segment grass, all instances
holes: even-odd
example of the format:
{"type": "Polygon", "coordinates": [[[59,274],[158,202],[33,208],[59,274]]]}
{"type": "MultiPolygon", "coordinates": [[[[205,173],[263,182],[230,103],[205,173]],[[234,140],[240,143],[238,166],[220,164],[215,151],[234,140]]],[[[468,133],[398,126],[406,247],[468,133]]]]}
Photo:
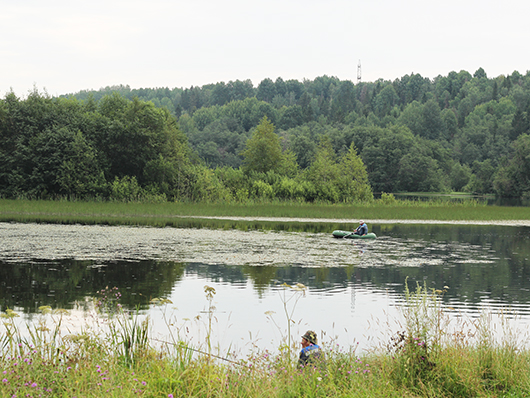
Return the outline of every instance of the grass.
{"type": "Polygon", "coordinates": [[[0,353],[0,397],[204,397],[524,397],[530,394],[530,351],[516,341],[508,326],[499,341],[492,336],[494,327],[487,316],[460,328],[451,327],[447,320],[447,308],[443,307],[439,291],[431,291],[419,286],[416,290],[405,294],[403,307],[403,327],[391,342],[360,356],[350,346],[345,349],[331,343],[323,344],[326,357],[325,367],[300,369],[296,365],[296,354],[282,349],[278,353],[255,351],[243,359],[229,361],[194,349],[186,342],[179,339],[177,329],[174,342],[159,346],[132,331],[140,324],[135,313],[127,314],[117,304],[118,291],[106,288],[95,307],[105,322],[102,330],[87,328],[75,333],[64,332],[59,326],[65,312],[42,307],[39,321],[28,327],[31,333],[22,333],[16,313],[10,310],[2,314],[3,328],[9,332],[3,334],[0,353]]]}
{"type": "Polygon", "coordinates": [[[183,219],[194,217],[253,217],[286,218],[337,219],[390,219],[452,221],[464,220],[477,221],[512,220],[530,220],[530,211],[525,207],[512,207],[488,206],[475,200],[466,200],[458,202],[444,200],[420,201],[396,200],[392,196],[392,200],[377,200],[371,203],[359,204],[311,204],[288,202],[233,204],[178,203],[172,202],[154,204],[150,203],[97,202],[25,200],[0,200],[0,221],[9,222],[36,222],[129,225],[176,226],[181,225],[183,219]]]}

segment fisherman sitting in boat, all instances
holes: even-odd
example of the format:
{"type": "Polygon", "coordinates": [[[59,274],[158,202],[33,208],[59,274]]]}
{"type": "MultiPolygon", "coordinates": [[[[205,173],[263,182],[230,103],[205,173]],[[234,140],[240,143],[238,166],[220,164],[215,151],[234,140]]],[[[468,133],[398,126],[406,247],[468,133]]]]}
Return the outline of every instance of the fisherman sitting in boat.
{"type": "Polygon", "coordinates": [[[363,220],[360,220],[359,224],[360,224],[358,228],[353,232],[353,234],[363,236],[367,234],[368,232],[368,228],[366,224],[363,220]]]}

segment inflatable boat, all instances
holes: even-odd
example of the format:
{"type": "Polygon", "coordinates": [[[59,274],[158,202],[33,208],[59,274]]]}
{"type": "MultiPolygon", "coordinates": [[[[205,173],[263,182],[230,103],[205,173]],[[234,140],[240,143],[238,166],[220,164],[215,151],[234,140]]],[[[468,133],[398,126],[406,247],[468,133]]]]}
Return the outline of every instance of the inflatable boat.
{"type": "Polygon", "coordinates": [[[355,233],[348,231],[336,230],[331,234],[336,238],[359,239],[376,239],[377,237],[375,233],[369,233],[365,235],[362,236],[354,234],[355,233]]]}

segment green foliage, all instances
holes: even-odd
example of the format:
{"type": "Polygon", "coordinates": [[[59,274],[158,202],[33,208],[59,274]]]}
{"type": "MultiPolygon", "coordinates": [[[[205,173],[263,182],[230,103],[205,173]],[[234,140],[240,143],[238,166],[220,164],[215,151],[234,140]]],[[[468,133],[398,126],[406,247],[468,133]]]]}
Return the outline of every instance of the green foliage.
{"type": "Polygon", "coordinates": [[[194,179],[192,183],[192,191],[191,200],[200,202],[199,201],[208,203],[230,201],[232,197],[228,189],[218,178],[214,171],[205,167],[195,167],[194,179]]]}
{"type": "Polygon", "coordinates": [[[24,102],[10,94],[3,103],[4,119],[0,121],[3,140],[6,144],[0,151],[0,160],[4,166],[0,175],[0,193],[6,196],[28,195],[32,197],[104,197],[120,200],[138,200],[146,186],[154,187],[154,192],[172,196],[185,195],[190,153],[186,137],[179,131],[175,120],[167,110],[157,108],[151,103],[142,102],[136,98],[130,101],[115,93],[102,98],[97,104],[91,98],[86,105],[72,99],[53,99],[34,92],[24,102]]]}
{"type": "Polygon", "coordinates": [[[284,176],[273,185],[273,196],[279,199],[286,200],[303,200],[308,197],[307,193],[308,189],[307,183],[296,179],[292,179],[284,176]]]}
{"type": "Polygon", "coordinates": [[[352,143],[349,150],[342,158],[339,163],[339,171],[340,175],[338,183],[343,202],[369,202],[373,200],[373,196],[367,173],[366,168],[361,158],[357,155],[357,151],[352,141],[352,143]]]}
{"type": "Polygon", "coordinates": [[[136,201],[140,199],[141,193],[141,187],[139,186],[135,176],[131,177],[129,176],[125,176],[121,178],[116,177],[111,185],[110,190],[110,198],[115,200],[122,201],[136,201]]]}
{"type": "Polygon", "coordinates": [[[524,134],[519,136],[513,144],[514,152],[508,162],[499,169],[494,177],[493,186],[496,193],[505,196],[521,197],[528,196],[530,192],[530,135],[524,134]]]}
{"type": "Polygon", "coordinates": [[[393,205],[397,203],[395,196],[393,194],[389,193],[382,192],[381,195],[381,202],[386,205],[393,205]]]}
{"type": "Polygon", "coordinates": [[[247,141],[245,150],[241,153],[244,158],[242,168],[246,174],[254,173],[266,173],[270,171],[275,173],[284,174],[290,172],[293,167],[297,168],[292,155],[288,151],[286,154],[282,153],[279,136],[274,133],[274,126],[265,115],[254,131],[251,138],[247,141]]]}
{"type": "MultiPolygon", "coordinates": [[[[283,303],[286,327],[277,324],[271,312],[266,313],[279,330],[281,338],[275,351],[259,350],[259,341],[250,341],[254,349],[247,355],[236,358],[213,354],[210,341],[215,338],[213,324],[215,317],[214,297],[217,291],[209,286],[203,286],[208,304],[205,321],[207,350],[203,351],[179,335],[179,329],[168,323],[173,340],[164,342],[150,336],[148,332],[152,325],[148,319],[140,323],[137,313],[129,314],[119,306],[120,293],[116,288],[106,288],[97,292],[96,312],[89,312],[91,318],[99,321],[80,325],[80,331],[62,327],[68,314],[65,310],[41,307],[32,325],[27,325],[25,331],[16,323],[17,313],[9,309],[1,314],[2,342],[0,360],[2,371],[2,396],[44,396],[122,397],[148,396],[170,398],[196,396],[237,397],[440,397],[521,397],[530,394],[529,352],[527,348],[515,345],[508,326],[503,326],[498,340],[493,338],[495,325],[490,323],[488,313],[455,329],[447,323],[446,307],[441,299],[444,292],[417,286],[415,291],[406,290],[402,305],[405,330],[398,332],[385,351],[372,350],[358,355],[354,346],[342,347],[324,340],[321,344],[326,355],[325,368],[307,368],[301,371],[295,367],[294,345],[290,339],[295,309],[306,290],[305,285],[284,285],[280,297],[283,303]]],[[[153,305],[171,304],[168,299],[151,299],[153,305]]]]}
{"type": "Polygon", "coordinates": [[[467,192],[478,193],[488,193],[493,192],[493,181],[495,169],[492,165],[489,159],[482,162],[474,161],[472,168],[472,174],[468,183],[463,189],[463,190],[467,192]]]}
{"type": "Polygon", "coordinates": [[[273,195],[273,190],[272,186],[265,182],[261,180],[255,180],[252,184],[250,192],[250,197],[254,199],[272,199],[273,195]]]}
{"type": "Polygon", "coordinates": [[[463,166],[459,163],[455,163],[451,169],[450,180],[451,187],[453,190],[458,192],[463,190],[464,187],[469,183],[472,173],[470,167],[466,165],[463,166]]]}
{"type": "MultiPolygon", "coordinates": [[[[221,82],[200,87],[180,88],[132,89],[128,86],[114,86],[54,99],[34,91],[23,101],[10,92],[0,104],[0,194],[6,197],[109,197],[109,187],[116,177],[135,176],[140,187],[151,193],[185,201],[200,197],[192,185],[196,181],[194,163],[202,162],[211,169],[227,166],[260,172],[273,171],[305,185],[305,200],[343,201],[349,194],[329,184],[320,187],[305,173],[316,160],[318,144],[323,136],[328,137],[338,163],[354,142],[367,171],[369,183],[373,192],[423,191],[445,191],[451,188],[476,192],[494,192],[498,195],[521,196],[528,189],[519,185],[514,168],[517,146],[509,145],[523,135],[530,133],[530,75],[516,72],[491,78],[480,68],[472,74],[466,71],[454,72],[430,79],[417,74],[406,75],[394,81],[361,82],[357,84],[324,75],[311,80],[264,79],[255,89],[250,80],[221,82]],[[282,163],[269,162],[271,158],[278,158],[277,143],[270,141],[262,165],[243,163],[242,153],[250,154],[246,143],[265,117],[280,129],[275,132],[280,138],[282,163]],[[488,160],[495,176],[484,166],[488,160]]],[[[245,187],[234,189],[225,185],[233,197],[243,198],[253,183],[249,181],[245,187]]],[[[293,196],[281,188],[281,197],[293,196]]]]}

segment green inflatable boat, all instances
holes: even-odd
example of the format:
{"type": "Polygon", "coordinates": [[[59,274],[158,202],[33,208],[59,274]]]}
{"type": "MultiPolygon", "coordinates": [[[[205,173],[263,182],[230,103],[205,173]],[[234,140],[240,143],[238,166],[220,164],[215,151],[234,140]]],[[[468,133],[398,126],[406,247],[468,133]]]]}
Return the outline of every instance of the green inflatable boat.
{"type": "Polygon", "coordinates": [[[348,231],[336,230],[331,234],[336,238],[359,239],[376,239],[377,237],[375,233],[369,233],[365,235],[362,236],[354,234],[355,233],[348,231]]]}

